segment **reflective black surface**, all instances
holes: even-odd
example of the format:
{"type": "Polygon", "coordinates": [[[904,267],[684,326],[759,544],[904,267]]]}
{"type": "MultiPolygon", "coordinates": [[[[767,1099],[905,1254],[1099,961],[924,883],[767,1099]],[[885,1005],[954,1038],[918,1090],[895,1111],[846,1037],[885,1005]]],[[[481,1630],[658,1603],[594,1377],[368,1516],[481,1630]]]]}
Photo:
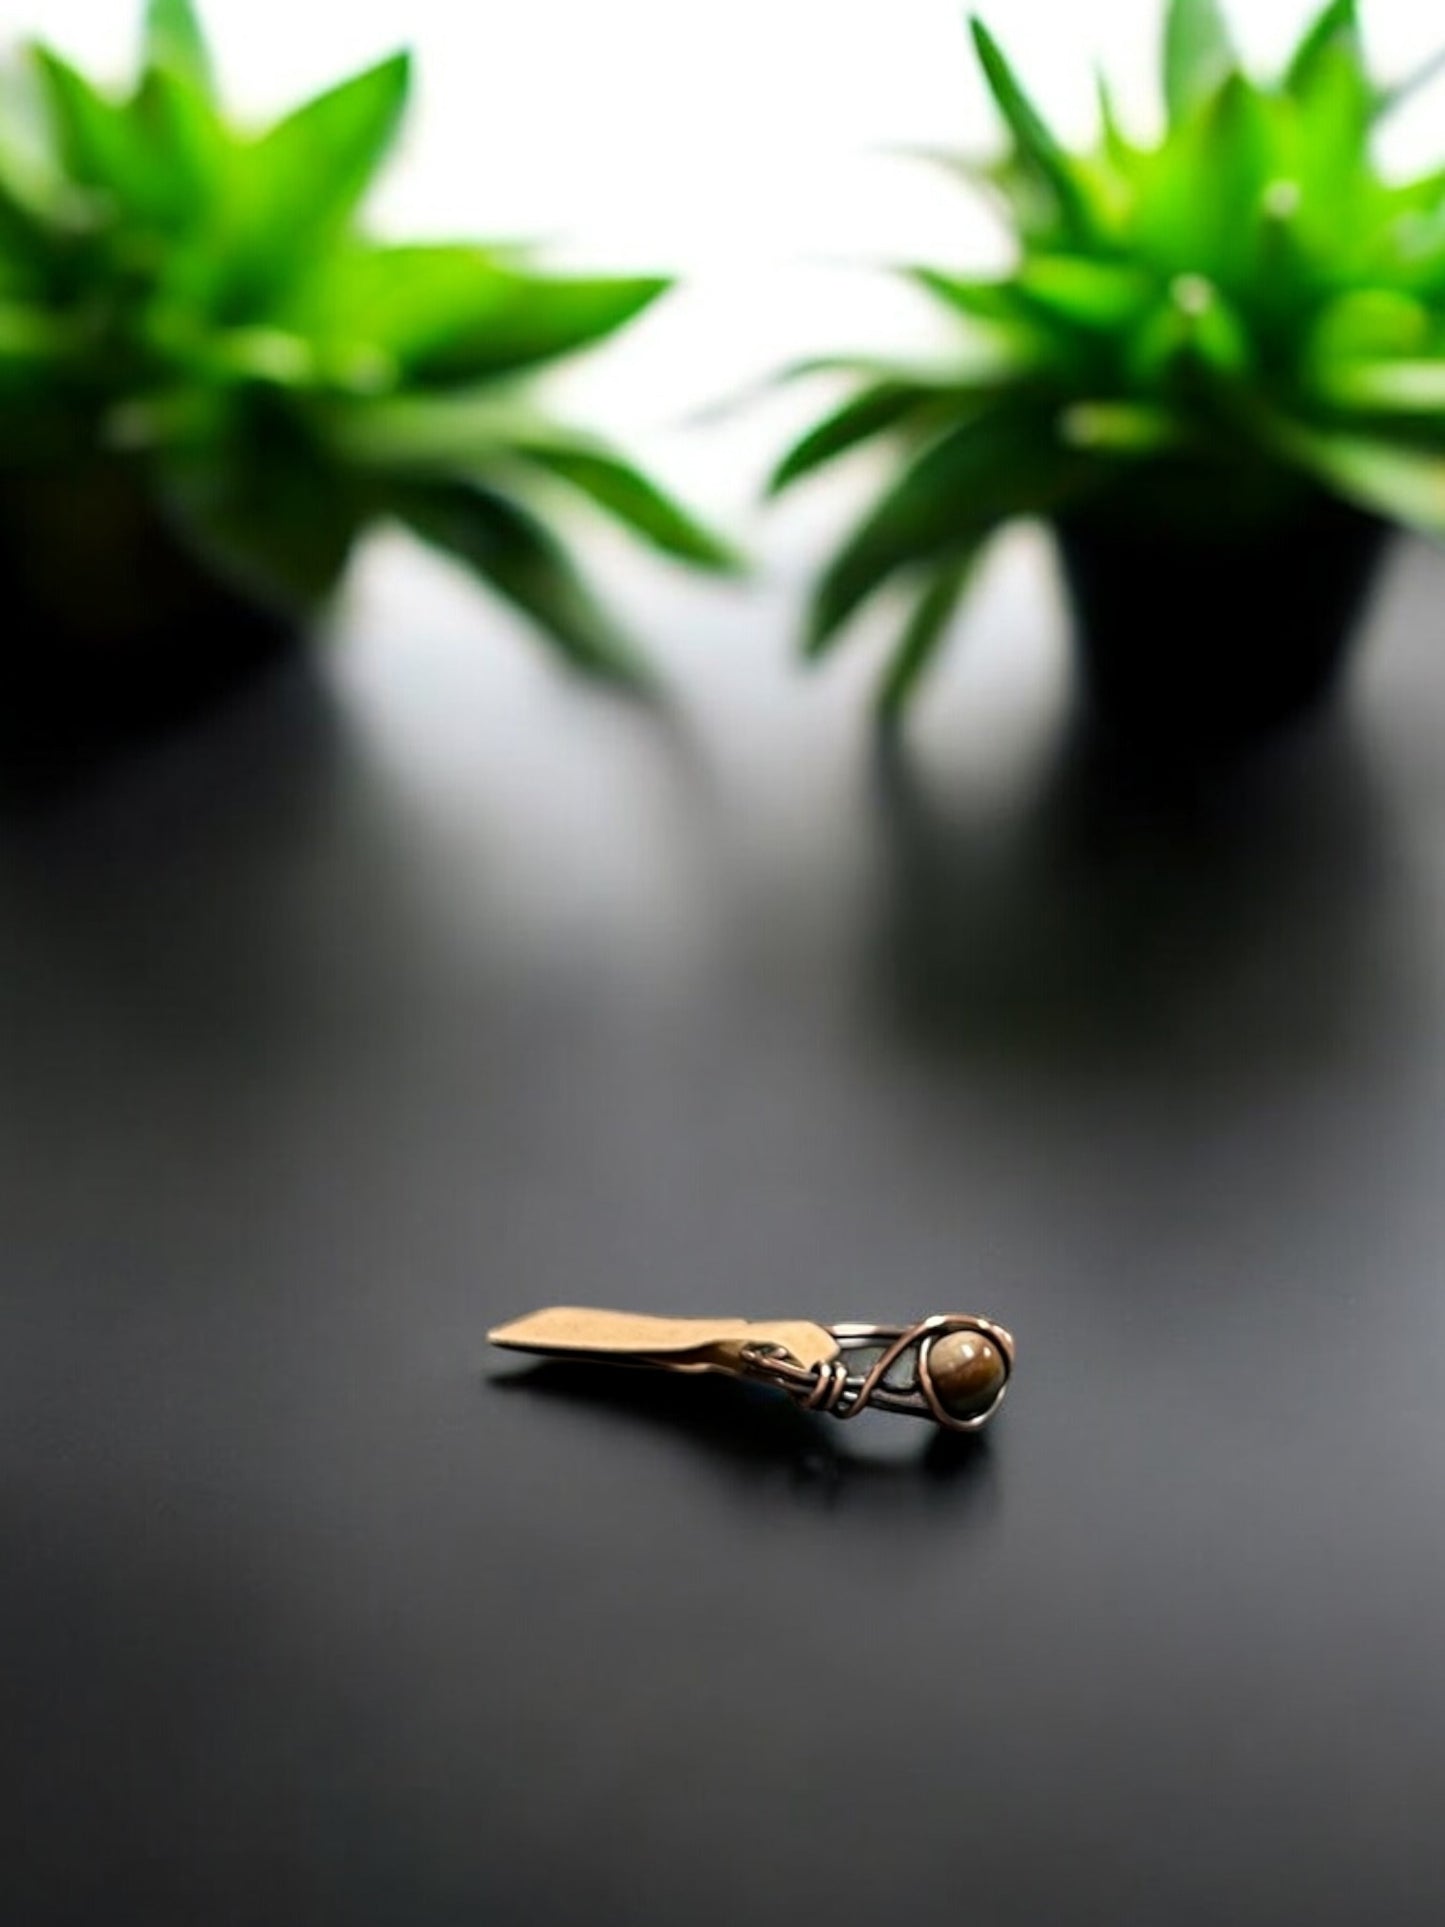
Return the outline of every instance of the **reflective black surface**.
{"type": "Polygon", "coordinates": [[[384,568],[314,675],[287,671],[193,733],[7,816],[0,828],[0,1060],[4,1073],[0,1437],[4,1918],[22,1923],[657,1923],[836,1919],[1264,1927],[1433,1922],[1445,1915],[1445,1130],[1445,563],[1413,548],[1394,558],[1364,659],[1339,716],[1203,793],[1132,782],[1071,732],[1057,674],[1058,617],[1032,552],[1004,567],[903,751],[871,743],[849,675],[803,686],[779,657],[781,610],[761,595],[637,590],[681,691],[672,714],[644,717],[535,669],[511,631],[402,559],[384,568]],[[977,1450],[881,1418],[833,1427],[735,1388],[525,1369],[482,1345],[489,1322],[552,1301],[849,1318],[979,1309],[1011,1324],[1021,1350],[1007,1412],[977,1450]]]}

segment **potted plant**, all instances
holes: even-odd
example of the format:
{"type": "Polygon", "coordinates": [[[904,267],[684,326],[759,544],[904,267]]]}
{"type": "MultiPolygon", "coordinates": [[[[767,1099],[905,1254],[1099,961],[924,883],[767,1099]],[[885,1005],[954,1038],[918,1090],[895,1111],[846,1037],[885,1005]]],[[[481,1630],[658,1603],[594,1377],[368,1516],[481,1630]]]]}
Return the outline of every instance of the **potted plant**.
{"type": "Polygon", "coordinates": [[[537,369],[627,324],[665,288],[662,279],[547,276],[515,250],[475,245],[382,243],[361,231],[357,210],[401,120],[408,89],[408,59],[400,54],[316,97],[261,132],[241,131],[224,116],[190,0],[151,0],[136,83],[122,95],[104,92],[50,47],[36,46],[24,77],[32,111],[0,115],[0,577],[6,605],[0,652],[0,709],[11,742],[92,725],[106,729],[188,705],[295,635],[335,588],[357,538],[381,518],[395,518],[464,563],[524,613],[569,662],[600,677],[635,679],[639,659],[587,593],[554,529],[553,494],[585,498],[663,551],[704,567],[727,567],[730,554],[617,451],[540,413],[527,384],[537,369]]]}
{"type": "Polygon", "coordinates": [[[906,586],[911,606],[880,692],[883,709],[896,712],[939,647],[978,556],[993,533],[1016,517],[1043,517],[1055,534],[1072,603],[1083,685],[1113,727],[1161,743],[1236,741],[1298,713],[1330,687],[1389,526],[1445,532],[1445,173],[1393,183],[1372,159],[1375,129],[1405,89],[1381,90],[1367,73],[1353,0],[1333,0],[1305,33],[1282,75],[1263,82],[1244,72],[1214,0],[1171,0],[1164,31],[1164,130],[1152,140],[1127,131],[1101,85],[1098,141],[1076,154],[1056,140],[984,25],[972,22],[977,57],[1012,140],[1006,155],[979,172],[1004,209],[1018,252],[1010,272],[985,278],[918,268],[911,276],[959,325],[959,352],[928,366],[841,363],[854,379],[847,400],[792,448],[771,479],[778,492],[874,437],[899,449],[903,467],[825,569],[813,593],[805,650],[815,658],[833,647],[851,617],[885,585],[906,586]]]}

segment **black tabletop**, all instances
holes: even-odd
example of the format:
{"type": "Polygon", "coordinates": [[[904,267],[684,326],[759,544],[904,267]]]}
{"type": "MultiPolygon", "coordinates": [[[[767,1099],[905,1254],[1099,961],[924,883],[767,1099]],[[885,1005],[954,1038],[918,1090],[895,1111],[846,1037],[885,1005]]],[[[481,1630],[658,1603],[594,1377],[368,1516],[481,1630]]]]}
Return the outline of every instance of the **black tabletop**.
{"type": "Polygon", "coordinates": [[[792,592],[623,583],[669,665],[674,702],[654,717],[555,677],[511,626],[416,560],[380,561],[326,647],[192,730],[0,823],[0,1439],[4,1916],[20,1925],[614,1923],[814,1920],[1271,1927],[1445,1919],[1445,562],[1402,546],[1339,714],[1201,793],[1139,785],[1101,761],[1069,726],[1060,620],[1037,544],[1007,553],[910,733],[890,750],[866,727],[859,660],[805,683],[781,640],[792,592]],[[1007,1409],[976,1449],[881,1416],[845,1428],[726,1384],[528,1369],[484,1347],[490,1323],[548,1302],[835,1319],[981,1310],[1013,1327],[1020,1353],[1007,1409]]]}

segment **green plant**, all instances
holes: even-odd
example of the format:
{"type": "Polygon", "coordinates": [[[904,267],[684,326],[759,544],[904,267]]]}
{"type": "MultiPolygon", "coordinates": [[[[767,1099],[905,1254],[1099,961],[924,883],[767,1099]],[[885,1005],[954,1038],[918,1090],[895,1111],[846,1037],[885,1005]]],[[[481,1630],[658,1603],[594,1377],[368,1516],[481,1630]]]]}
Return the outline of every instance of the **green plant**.
{"type": "Polygon", "coordinates": [[[940,366],[817,363],[855,378],[850,397],[792,448],[770,481],[778,492],[875,436],[902,448],[906,464],[827,567],[814,591],[805,648],[815,658],[833,646],[849,619],[885,585],[907,582],[912,606],[880,692],[885,711],[899,707],[938,648],[980,549],[1004,522],[1090,510],[1148,526],[1212,528],[1267,518],[1314,490],[1436,534],[1445,533],[1445,172],[1401,183],[1384,178],[1371,152],[1378,122],[1407,89],[1381,90],[1365,68],[1354,0],[1333,0],[1307,30],[1282,75],[1264,83],[1243,71],[1214,0],[1170,0],[1164,35],[1165,128],[1152,142],[1124,129],[1101,83],[1099,137],[1086,153],[1069,152],[1051,132],[984,25],[971,23],[981,69],[1012,139],[1001,161],[967,171],[997,195],[1016,241],[1017,264],[1003,277],[964,277],[927,268],[908,271],[965,331],[963,350],[940,366]]]}
{"type": "Polygon", "coordinates": [[[729,566],[730,553],[610,446],[549,420],[528,397],[534,371],[621,328],[665,289],[662,279],[545,276],[515,250],[472,245],[393,245],[369,238],[357,224],[361,201],[399,126],[408,92],[408,57],[399,54],[311,100],[260,133],[240,130],[222,114],[201,29],[188,0],[150,0],[137,83],[122,96],[103,91],[53,49],[38,44],[0,123],[0,500],[49,480],[103,476],[100,498],[138,494],[220,578],[292,615],[310,613],[335,586],[357,537],[378,518],[394,517],[465,563],[523,611],[575,665],[608,677],[635,676],[638,658],[586,591],[549,519],[554,490],[585,497],[662,551],[708,568],[729,566]]]}

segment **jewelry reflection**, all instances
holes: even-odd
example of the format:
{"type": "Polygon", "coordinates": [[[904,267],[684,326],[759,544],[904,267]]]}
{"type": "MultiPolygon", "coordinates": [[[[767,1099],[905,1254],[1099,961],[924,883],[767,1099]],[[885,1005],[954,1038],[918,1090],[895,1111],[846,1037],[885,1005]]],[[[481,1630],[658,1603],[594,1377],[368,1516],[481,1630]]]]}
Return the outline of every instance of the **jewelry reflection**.
{"type": "Polygon", "coordinates": [[[720,1373],[769,1384],[804,1408],[846,1420],[869,1408],[932,1420],[951,1432],[973,1433],[989,1422],[1005,1396],[1014,1366],[1014,1338],[1002,1326],[976,1315],[936,1314],[911,1325],[845,1323],[826,1327],[805,1321],[769,1321],[670,1319],[585,1308],[558,1307],[540,1311],[491,1331],[492,1344],[547,1357],[630,1365],[677,1373],[720,1373]]]}

